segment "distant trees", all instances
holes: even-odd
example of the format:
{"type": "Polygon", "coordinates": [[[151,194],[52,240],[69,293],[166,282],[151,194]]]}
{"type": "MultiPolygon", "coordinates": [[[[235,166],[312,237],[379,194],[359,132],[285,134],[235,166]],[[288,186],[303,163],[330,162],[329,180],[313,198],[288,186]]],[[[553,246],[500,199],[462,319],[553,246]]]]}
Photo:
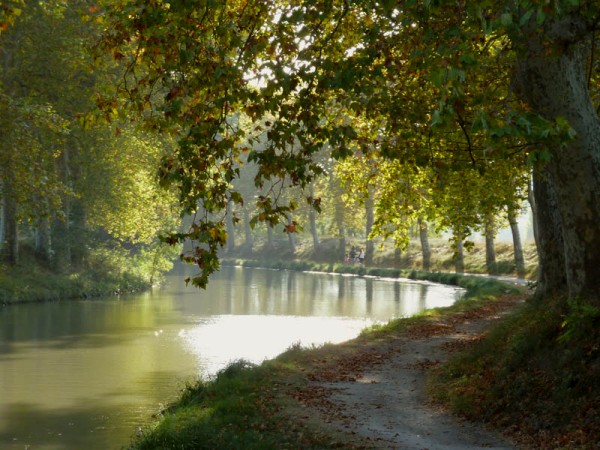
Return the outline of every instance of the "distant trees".
{"type": "Polygon", "coordinates": [[[167,138],[150,137],[149,132],[136,132],[131,125],[108,125],[94,116],[96,93],[109,88],[117,76],[109,64],[101,70],[94,70],[88,49],[98,34],[98,24],[89,18],[90,4],[84,1],[69,2],[53,1],[39,2],[9,2],[10,11],[3,5],[5,18],[0,17],[0,192],[3,219],[1,223],[3,240],[0,244],[3,261],[17,265],[21,249],[30,249],[40,263],[60,271],[87,270],[101,252],[104,267],[98,270],[111,270],[108,256],[112,251],[117,261],[124,254],[140,257],[152,247],[155,254],[147,256],[157,268],[162,264],[154,257],[163,251],[157,248],[157,232],[176,230],[178,216],[173,195],[159,188],[155,169],[171,144],[167,138]]]}
{"type": "MultiPolygon", "coordinates": [[[[304,188],[323,172],[312,157],[326,147],[335,160],[360,152],[401,165],[411,183],[422,173],[419,185],[427,200],[417,215],[440,226],[453,228],[461,238],[482,224],[482,217],[507,206],[512,193],[524,185],[509,182],[508,173],[519,176],[534,171],[534,189],[538,186],[536,196],[554,195],[536,202],[540,218],[548,204],[556,205],[561,221],[538,221],[538,228],[555,227],[554,234],[563,238],[562,258],[554,259],[552,248],[540,248],[541,267],[553,272],[555,262],[567,273],[558,290],[572,297],[600,298],[598,246],[600,242],[598,188],[600,124],[593,101],[596,74],[592,57],[600,9],[597,3],[584,1],[438,2],[338,1],[254,3],[217,1],[200,5],[195,2],[164,2],[106,1],[111,7],[102,46],[128,68],[121,91],[128,105],[152,126],[183,131],[175,158],[165,161],[165,176],[179,188],[184,205],[192,210],[199,200],[209,201],[211,212],[223,210],[229,197],[231,178],[238,177],[230,162],[239,154],[238,142],[246,137],[242,131],[230,131],[231,114],[244,114],[255,123],[265,119],[266,147],[249,150],[249,159],[257,163],[257,186],[276,178],[304,188]],[[493,186],[496,197],[483,210],[477,194],[486,186],[493,186]]],[[[192,256],[207,274],[218,266],[215,254],[222,241],[222,223],[207,221],[178,239],[196,240],[204,250],[192,256]]],[[[272,199],[258,199],[264,220],[284,220],[291,208],[272,199]]],[[[384,230],[383,216],[373,229],[384,230]]]]}

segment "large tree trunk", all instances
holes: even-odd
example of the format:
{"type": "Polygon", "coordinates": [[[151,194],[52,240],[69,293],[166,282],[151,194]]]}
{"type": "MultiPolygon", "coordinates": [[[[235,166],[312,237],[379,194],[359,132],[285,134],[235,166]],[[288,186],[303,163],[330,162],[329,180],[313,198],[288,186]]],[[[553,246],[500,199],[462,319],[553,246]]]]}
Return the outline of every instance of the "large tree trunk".
{"type": "Polygon", "coordinates": [[[486,221],[485,228],[485,237],[486,259],[486,264],[487,272],[491,275],[497,273],[496,263],[495,240],[495,236],[496,232],[494,219],[491,215],[486,221]]]}
{"type": "Polygon", "coordinates": [[[401,248],[396,247],[394,250],[394,268],[400,268],[401,266],[402,251],[401,248]]]}
{"type": "Polygon", "coordinates": [[[523,249],[518,225],[517,216],[515,212],[512,208],[509,208],[507,214],[508,219],[511,230],[513,240],[514,260],[517,276],[520,278],[524,278],[525,274],[525,265],[524,260],[523,249]]]}
{"type": "MultiPolygon", "coordinates": [[[[526,54],[519,60],[515,75],[516,87],[521,96],[535,112],[552,121],[560,117],[567,120],[575,132],[575,137],[564,145],[557,144],[550,148],[552,157],[546,167],[550,175],[561,220],[567,289],[570,297],[583,297],[600,306],[600,229],[598,225],[600,217],[600,121],[592,104],[584,71],[588,47],[584,44],[589,37],[583,32],[586,26],[582,17],[570,16],[557,22],[547,24],[545,39],[551,39],[556,46],[548,48],[548,41],[538,36],[528,36],[526,54]]],[[[547,264],[546,254],[542,253],[540,264],[547,264]]],[[[542,211],[542,205],[538,202],[538,214],[550,214],[542,211]]],[[[543,225],[540,219],[538,225],[543,225]]]]}
{"type": "Polygon", "coordinates": [[[35,230],[35,251],[36,257],[40,260],[47,263],[50,259],[51,251],[51,237],[49,220],[46,216],[38,221],[38,224],[35,230]]]}
{"type": "MultiPolygon", "coordinates": [[[[68,195],[64,195],[62,200],[63,216],[55,218],[52,225],[52,233],[51,238],[54,245],[53,251],[54,251],[53,259],[55,269],[61,271],[69,271],[72,267],[72,244],[73,240],[71,227],[72,209],[74,200],[68,195]]],[[[66,145],[59,161],[60,169],[65,184],[71,188],[72,182],[70,163],[70,154],[71,152],[70,145],[66,145]]]]}
{"type": "Polygon", "coordinates": [[[72,202],[71,211],[71,227],[70,232],[71,252],[71,267],[78,270],[82,268],[88,253],[88,245],[89,239],[87,225],[86,211],[85,206],[81,200],[76,199],[72,202]]]}
{"type": "Polygon", "coordinates": [[[423,270],[430,271],[431,267],[431,251],[429,242],[428,237],[428,230],[427,223],[419,217],[418,221],[419,233],[422,251],[422,262],[423,270]]]}
{"type": "Polygon", "coordinates": [[[338,256],[337,260],[344,261],[346,252],[346,246],[347,244],[346,239],[345,216],[345,210],[344,206],[340,197],[336,196],[335,199],[335,217],[338,230],[339,241],[338,256]]]}
{"type": "Polygon", "coordinates": [[[533,181],[533,204],[535,205],[534,224],[535,235],[538,258],[538,285],[536,294],[540,296],[551,296],[555,294],[566,293],[567,285],[561,220],[557,205],[557,200],[550,180],[547,175],[539,172],[534,172],[533,181]]]}

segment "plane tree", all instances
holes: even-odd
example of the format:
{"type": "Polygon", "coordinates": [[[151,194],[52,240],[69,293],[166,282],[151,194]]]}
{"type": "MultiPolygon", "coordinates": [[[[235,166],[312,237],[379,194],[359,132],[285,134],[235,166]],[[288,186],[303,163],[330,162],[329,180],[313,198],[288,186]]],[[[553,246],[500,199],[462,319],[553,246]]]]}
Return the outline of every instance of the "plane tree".
{"type": "MultiPolygon", "coordinates": [[[[412,168],[430,167],[431,173],[450,179],[467,170],[494,177],[494,166],[511,167],[519,174],[533,167],[538,215],[549,214],[548,204],[556,205],[557,221],[538,221],[538,233],[561,235],[564,245],[557,253],[548,239],[542,239],[539,251],[542,270],[565,273],[552,288],[573,297],[582,296],[597,304],[600,294],[598,248],[600,241],[598,187],[600,125],[593,101],[595,88],[589,81],[595,74],[590,63],[600,11],[597,2],[581,0],[453,1],[278,1],[272,2],[210,1],[180,2],[123,0],[102,2],[110,8],[99,14],[107,29],[98,48],[111,53],[126,69],[121,88],[122,98],[146,125],[179,135],[179,149],[163,162],[163,178],[178,187],[183,208],[193,210],[200,199],[212,211],[223,210],[232,193],[230,181],[238,175],[232,164],[244,132],[232,129],[229,118],[233,111],[242,111],[255,121],[271,116],[266,148],[250,151],[249,158],[258,164],[256,184],[283,177],[303,188],[322,172],[312,157],[327,144],[333,158],[350,157],[355,146],[366,154],[377,146],[357,132],[357,119],[378,122],[381,138],[377,139],[380,154],[412,168]],[[302,145],[290,148],[289,143],[296,141],[302,145]]],[[[192,258],[202,271],[195,284],[205,285],[208,274],[218,266],[216,252],[225,239],[222,222],[203,221],[187,232],[172,236],[172,241],[191,239],[199,244],[192,258]]],[[[267,200],[259,202],[267,219],[284,218],[291,206],[267,200]]],[[[470,212],[453,220],[454,225],[468,219],[470,212]]],[[[435,189],[435,176],[424,188],[435,189]]],[[[473,194],[463,188],[463,199],[473,194]]]]}
{"type": "Polygon", "coordinates": [[[93,117],[95,93],[115,82],[112,62],[95,71],[85,46],[97,36],[99,24],[89,20],[90,4],[86,1],[73,1],[68,4],[60,0],[40,2],[27,0],[6,2],[0,8],[0,196],[3,202],[3,219],[0,228],[4,243],[4,258],[11,264],[18,263],[19,242],[31,236],[38,260],[56,271],[89,270],[98,255],[103,255],[99,270],[107,270],[111,254],[121,261],[119,268],[132,271],[122,255],[138,257],[136,268],[144,264],[140,255],[146,252],[146,258],[155,268],[163,262],[165,255],[157,244],[156,234],[159,229],[174,230],[177,214],[172,211],[173,198],[170,192],[159,188],[155,173],[161,157],[170,145],[167,138],[151,137],[148,130],[144,132],[134,131],[131,123],[109,124],[93,117]]]}
{"type": "Polygon", "coordinates": [[[0,9],[0,107],[0,131],[3,137],[0,147],[0,196],[3,202],[3,217],[2,226],[4,249],[4,259],[13,265],[19,262],[19,230],[23,224],[29,224],[38,229],[38,236],[45,235],[45,239],[38,240],[40,256],[48,257],[40,241],[48,241],[48,219],[54,210],[61,209],[62,197],[71,191],[62,178],[57,168],[68,132],[68,122],[62,115],[60,110],[41,93],[34,73],[39,73],[44,66],[40,60],[49,49],[40,42],[49,43],[48,33],[50,25],[47,20],[40,20],[34,30],[23,26],[31,17],[30,10],[25,11],[25,2],[9,2],[0,9]]]}

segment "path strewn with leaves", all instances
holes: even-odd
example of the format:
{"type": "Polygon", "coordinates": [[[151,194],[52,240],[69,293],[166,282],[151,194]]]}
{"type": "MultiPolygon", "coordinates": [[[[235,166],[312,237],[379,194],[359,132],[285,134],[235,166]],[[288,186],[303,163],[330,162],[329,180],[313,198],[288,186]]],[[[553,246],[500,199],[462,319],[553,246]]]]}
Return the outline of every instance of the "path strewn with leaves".
{"type": "Polygon", "coordinates": [[[486,307],[437,319],[418,325],[395,339],[382,341],[372,346],[352,353],[333,364],[324,359],[316,362],[318,368],[310,376],[312,382],[307,388],[297,391],[295,396],[305,407],[305,418],[316,415],[324,422],[335,429],[356,436],[358,440],[379,448],[426,449],[470,449],[481,448],[510,449],[515,447],[504,438],[476,424],[461,421],[428,403],[425,393],[425,380],[427,371],[447,358],[452,352],[465,347],[482,336],[491,324],[522,299],[515,297],[509,297],[486,307]]]}

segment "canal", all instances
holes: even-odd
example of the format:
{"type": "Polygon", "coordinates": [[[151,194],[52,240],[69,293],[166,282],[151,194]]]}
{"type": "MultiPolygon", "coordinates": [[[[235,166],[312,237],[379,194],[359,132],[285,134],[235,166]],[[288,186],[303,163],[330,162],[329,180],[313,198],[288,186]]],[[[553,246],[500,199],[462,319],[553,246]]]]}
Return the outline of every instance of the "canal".
{"type": "Polygon", "coordinates": [[[0,308],[0,449],[62,450],[67,449],[105,450],[126,447],[133,434],[169,401],[175,399],[184,385],[199,377],[210,377],[230,362],[242,358],[256,363],[275,356],[294,344],[308,345],[339,342],[353,338],[366,326],[412,315],[427,308],[451,305],[463,292],[453,287],[413,281],[229,267],[225,267],[212,278],[207,291],[185,286],[183,275],[172,274],[164,286],[143,294],[86,300],[14,305],[0,308]]]}

